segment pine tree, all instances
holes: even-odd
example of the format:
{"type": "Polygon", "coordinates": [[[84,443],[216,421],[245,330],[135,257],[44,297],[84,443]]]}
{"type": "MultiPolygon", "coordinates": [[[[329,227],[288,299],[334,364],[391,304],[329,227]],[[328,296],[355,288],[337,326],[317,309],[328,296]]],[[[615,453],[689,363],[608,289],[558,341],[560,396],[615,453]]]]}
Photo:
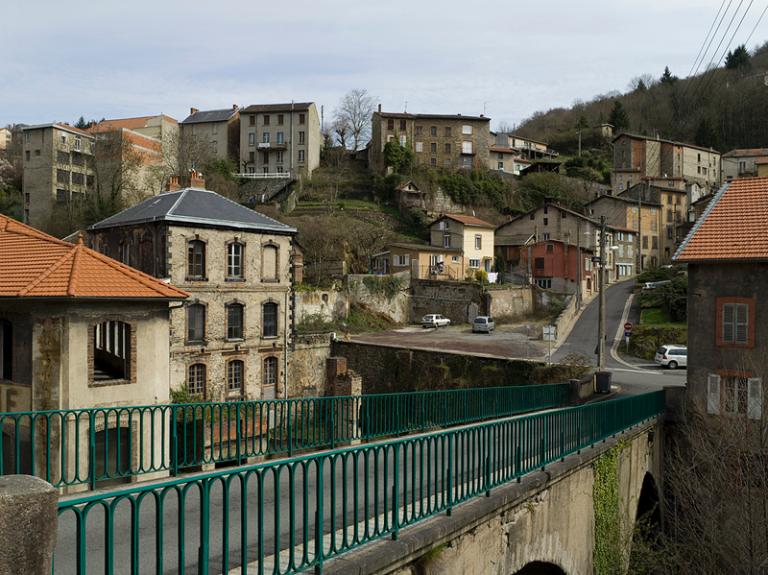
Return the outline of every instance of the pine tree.
{"type": "Polygon", "coordinates": [[[729,51],[726,57],[725,65],[727,69],[734,70],[744,67],[749,67],[751,62],[751,56],[743,43],[732,51],[729,51]]]}
{"type": "Polygon", "coordinates": [[[81,115],[80,117],[75,124],[75,127],[81,129],[85,129],[89,127],[89,123],[83,118],[85,117],[81,115]]]}
{"type": "Polygon", "coordinates": [[[627,113],[622,104],[619,100],[615,100],[609,118],[608,122],[613,125],[615,134],[629,129],[629,118],[627,113]]]}
{"type": "Polygon", "coordinates": [[[660,79],[660,83],[667,85],[671,85],[675,83],[679,78],[673,75],[672,75],[670,71],[668,66],[666,66],[663,74],[660,79]]]}

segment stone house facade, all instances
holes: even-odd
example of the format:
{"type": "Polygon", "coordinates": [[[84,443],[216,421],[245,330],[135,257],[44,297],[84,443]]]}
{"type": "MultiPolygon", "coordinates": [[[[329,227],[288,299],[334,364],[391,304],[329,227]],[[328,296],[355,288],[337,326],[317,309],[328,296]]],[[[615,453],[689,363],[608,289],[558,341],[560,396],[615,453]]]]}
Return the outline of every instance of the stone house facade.
{"type": "Polygon", "coordinates": [[[232,160],[237,165],[239,161],[240,127],[240,113],[237,104],[230,108],[215,110],[200,110],[196,108],[190,108],[190,115],[179,124],[181,145],[207,149],[212,159],[232,160]]]}
{"type": "Polygon", "coordinates": [[[322,140],[320,121],[316,105],[312,102],[250,105],[240,111],[240,167],[242,172],[249,174],[290,174],[291,178],[309,177],[319,165],[322,140]]]}
{"type": "Polygon", "coordinates": [[[720,418],[745,417],[761,425],[765,408],[764,380],[768,369],[768,304],[768,230],[764,224],[768,215],[768,178],[735,179],[724,185],[715,196],[703,216],[694,226],[675,256],[675,262],[688,264],[688,356],[687,403],[689,408],[701,414],[720,418]]]}
{"type": "Polygon", "coordinates": [[[768,160],[768,148],[753,148],[751,149],[734,149],[722,155],[722,176],[724,180],[746,177],[755,177],[759,176],[758,171],[759,160],[768,160]]]}
{"type": "Polygon", "coordinates": [[[404,146],[408,146],[413,150],[416,164],[434,168],[463,169],[487,167],[489,160],[490,138],[490,119],[483,116],[396,113],[384,112],[380,109],[372,116],[372,133],[368,156],[370,168],[380,173],[385,173],[384,146],[391,141],[397,141],[404,146]]]}
{"type": "Polygon", "coordinates": [[[211,401],[284,397],[286,388],[288,353],[293,324],[292,240],[296,230],[200,187],[168,192],[96,224],[89,229],[90,240],[95,248],[183,289],[191,295],[185,305],[172,309],[170,339],[172,389],[211,401]]]}

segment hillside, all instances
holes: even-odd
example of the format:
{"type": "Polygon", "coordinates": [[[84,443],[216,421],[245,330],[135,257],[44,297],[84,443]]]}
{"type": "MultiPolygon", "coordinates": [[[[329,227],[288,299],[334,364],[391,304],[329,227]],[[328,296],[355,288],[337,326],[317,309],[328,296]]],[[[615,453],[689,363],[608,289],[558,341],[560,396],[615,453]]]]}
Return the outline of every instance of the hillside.
{"type": "Polygon", "coordinates": [[[652,135],[714,148],[722,152],[737,148],[764,147],[768,142],[768,86],[765,79],[768,71],[768,42],[751,53],[739,51],[738,57],[731,56],[728,60],[730,67],[719,67],[685,79],[679,79],[671,73],[638,76],[632,83],[634,87],[625,93],[614,92],[598,96],[586,103],[578,103],[570,108],[559,108],[537,113],[520,125],[516,132],[531,138],[546,141],[555,149],[566,154],[573,154],[577,148],[577,125],[584,119],[588,128],[583,131],[584,145],[587,149],[598,149],[605,155],[609,152],[597,129],[602,122],[617,123],[618,132],[624,130],[646,135],[652,135]],[[618,102],[625,112],[626,126],[622,126],[620,114],[612,113],[618,102]]]}

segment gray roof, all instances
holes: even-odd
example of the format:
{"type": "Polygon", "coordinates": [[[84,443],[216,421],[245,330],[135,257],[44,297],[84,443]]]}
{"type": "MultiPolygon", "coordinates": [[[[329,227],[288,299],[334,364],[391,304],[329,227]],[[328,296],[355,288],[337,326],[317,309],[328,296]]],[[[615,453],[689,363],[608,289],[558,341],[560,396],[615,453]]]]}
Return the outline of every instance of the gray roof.
{"type": "Polygon", "coordinates": [[[233,108],[227,108],[227,109],[200,111],[198,111],[190,115],[180,123],[185,124],[189,124],[215,122],[224,122],[229,120],[232,116],[238,112],[238,110],[233,108]]]}
{"type": "Polygon", "coordinates": [[[200,226],[264,232],[287,235],[296,234],[296,229],[281,223],[260,213],[254,211],[212,191],[196,188],[187,188],[178,191],[165,193],[153,197],[93,225],[88,229],[95,230],[159,221],[163,221],[184,226],[200,226]]]}

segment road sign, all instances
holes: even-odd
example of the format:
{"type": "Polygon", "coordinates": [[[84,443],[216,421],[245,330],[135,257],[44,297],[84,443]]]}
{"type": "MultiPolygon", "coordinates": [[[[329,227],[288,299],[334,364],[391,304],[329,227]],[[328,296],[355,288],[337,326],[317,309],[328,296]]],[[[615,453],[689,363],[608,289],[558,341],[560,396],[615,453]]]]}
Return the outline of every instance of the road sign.
{"type": "Polygon", "coordinates": [[[624,334],[625,339],[628,339],[631,335],[631,331],[625,331],[624,334]]]}
{"type": "Polygon", "coordinates": [[[543,326],[543,339],[546,341],[556,341],[556,326],[552,325],[543,326]]]}
{"type": "Polygon", "coordinates": [[[633,325],[631,322],[627,322],[624,324],[624,328],[625,332],[631,332],[633,327],[633,325]]]}

